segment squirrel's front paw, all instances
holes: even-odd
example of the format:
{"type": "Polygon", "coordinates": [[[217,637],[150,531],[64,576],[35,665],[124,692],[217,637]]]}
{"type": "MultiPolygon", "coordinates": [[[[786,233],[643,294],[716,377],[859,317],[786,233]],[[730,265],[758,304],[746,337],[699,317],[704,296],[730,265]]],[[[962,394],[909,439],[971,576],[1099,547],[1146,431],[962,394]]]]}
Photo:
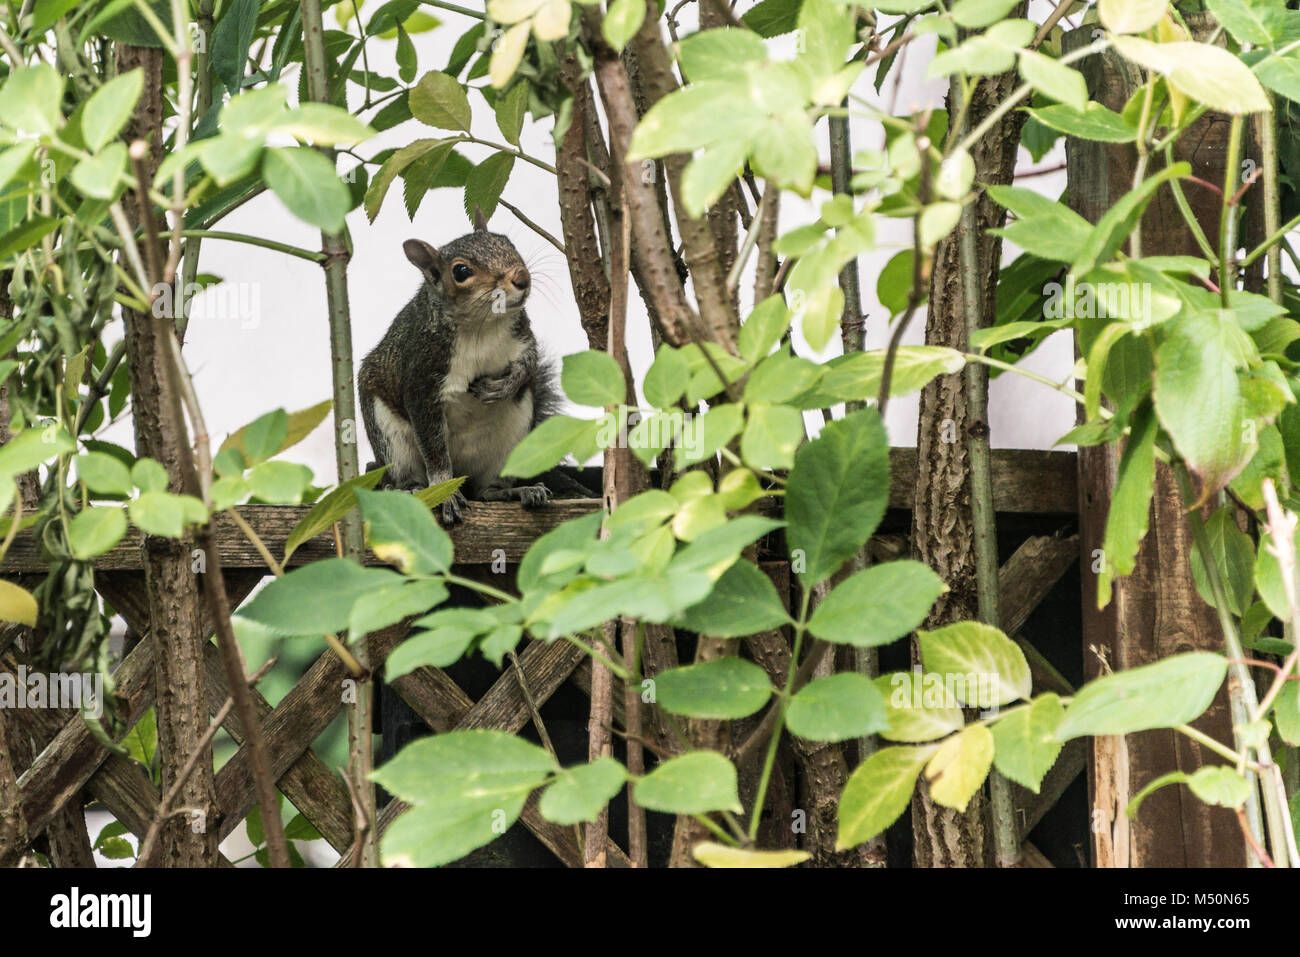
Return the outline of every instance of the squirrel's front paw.
{"type": "Polygon", "coordinates": [[[472,381],[467,388],[467,392],[472,396],[485,403],[497,402],[513,397],[517,389],[518,384],[512,375],[508,373],[500,376],[481,376],[472,381]]]}
{"type": "Polygon", "coordinates": [[[442,523],[449,526],[460,523],[463,518],[463,510],[467,504],[467,500],[463,493],[457,490],[450,497],[440,504],[439,509],[442,523]]]}
{"type": "Polygon", "coordinates": [[[525,507],[536,507],[547,503],[553,495],[546,485],[539,483],[534,485],[519,487],[514,490],[518,497],[521,504],[525,507]]]}

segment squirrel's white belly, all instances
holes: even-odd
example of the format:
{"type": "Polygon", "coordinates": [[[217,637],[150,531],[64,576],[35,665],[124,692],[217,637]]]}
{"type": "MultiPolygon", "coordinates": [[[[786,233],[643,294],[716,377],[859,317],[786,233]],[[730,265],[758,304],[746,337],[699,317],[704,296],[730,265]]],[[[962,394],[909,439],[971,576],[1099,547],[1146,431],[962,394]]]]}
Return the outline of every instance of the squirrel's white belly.
{"type": "Polygon", "coordinates": [[[465,492],[476,497],[484,487],[496,479],[510,452],[531,429],[533,411],[532,392],[526,389],[519,399],[484,403],[467,393],[468,384],[480,376],[498,374],[523,351],[524,346],[510,334],[511,317],[507,315],[462,328],[457,335],[443,392],[448,446],[453,475],[468,475],[465,492]]]}

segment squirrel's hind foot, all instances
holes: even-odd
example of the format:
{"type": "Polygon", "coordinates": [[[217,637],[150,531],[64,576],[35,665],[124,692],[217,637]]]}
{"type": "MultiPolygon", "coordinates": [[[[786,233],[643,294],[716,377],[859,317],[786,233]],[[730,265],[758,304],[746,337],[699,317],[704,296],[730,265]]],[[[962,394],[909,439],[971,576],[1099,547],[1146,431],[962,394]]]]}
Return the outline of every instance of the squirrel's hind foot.
{"type": "Polygon", "coordinates": [[[458,524],[463,520],[463,513],[467,503],[467,499],[461,491],[457,490],[437,507],[443,525],[450,526],[458,524]]]}
{"type": "Polygon", "coordinates": [[[517,501],[525,507],[535,507],[547,503],[552,497],[552,493],[548,487],[541,483],[531,485],[506,488],[491,487],[483,491],[482,496],[483,501],[517,501]]]}

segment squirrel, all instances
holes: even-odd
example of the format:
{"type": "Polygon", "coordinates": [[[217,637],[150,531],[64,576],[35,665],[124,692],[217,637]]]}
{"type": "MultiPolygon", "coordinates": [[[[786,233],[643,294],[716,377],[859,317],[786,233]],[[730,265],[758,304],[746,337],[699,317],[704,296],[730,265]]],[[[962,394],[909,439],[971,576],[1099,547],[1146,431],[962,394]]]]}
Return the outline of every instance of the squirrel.
{"type": "MultiPolygon", "coordinates": [[[[371,468],[388,464],[383,487],[416,490],[463,475],[468,496],[485,501],[518,501],[529,507],[549,502],[552,493],[544,483],[520,486],[499,474],[510,452],[538,423],[560,410],[562,402],[553,367],[543,362],[524,307],[530,291],[530,274],[509,238],[488,231],[481,209],[476,211],[473,232],[437,248],[416,238],[402,244],[406,257],[423,275],[423,284],[359,367],[358,390],[364,425],[377,459],[371,468]]],[[[467,497],[460,489],[439,507],[444,525],[460,522],[467,497]]]]}

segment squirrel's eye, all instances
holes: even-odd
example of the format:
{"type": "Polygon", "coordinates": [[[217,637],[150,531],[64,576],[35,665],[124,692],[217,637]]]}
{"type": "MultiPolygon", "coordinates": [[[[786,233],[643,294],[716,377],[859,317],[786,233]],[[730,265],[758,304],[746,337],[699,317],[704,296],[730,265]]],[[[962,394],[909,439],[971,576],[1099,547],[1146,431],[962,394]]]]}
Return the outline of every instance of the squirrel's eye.
{"type": "Polygon", "coordinates": [[[468,266],[462,263],[457,263],[452,270],[452,275],[455,281],[459,283],[463,283],[473,275],[473,270],[468,266]]]}

